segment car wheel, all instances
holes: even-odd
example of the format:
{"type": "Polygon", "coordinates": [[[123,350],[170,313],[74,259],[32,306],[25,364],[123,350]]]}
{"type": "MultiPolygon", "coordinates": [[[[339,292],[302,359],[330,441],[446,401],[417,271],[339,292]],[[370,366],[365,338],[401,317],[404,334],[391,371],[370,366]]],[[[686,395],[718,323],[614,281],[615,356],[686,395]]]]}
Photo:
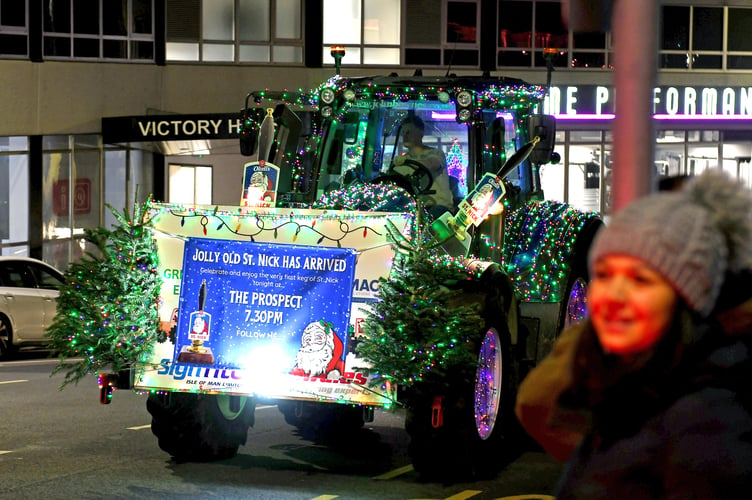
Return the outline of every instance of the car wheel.
{"type": "Polygon", "coordinates": [[[7,359],[11,357],[14,350],[13,348],[12,335],[12,329],[9,319],[0,314],[0,359],[7,359]]]}

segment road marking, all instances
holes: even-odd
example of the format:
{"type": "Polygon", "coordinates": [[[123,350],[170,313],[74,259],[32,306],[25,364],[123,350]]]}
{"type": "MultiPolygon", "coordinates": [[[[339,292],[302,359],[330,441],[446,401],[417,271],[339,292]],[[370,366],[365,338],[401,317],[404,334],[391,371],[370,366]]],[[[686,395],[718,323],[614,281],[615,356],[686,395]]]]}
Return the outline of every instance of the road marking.
{"type": "Polygon", "coordinates": [[[393,470],[378,476],[373,477],[372,479],[379,480],[385,480],[392,479],[403,474],[413,471],[414,469],[412,464],[410,464],[393,470]]]}
{"type": "Polygon", "coordinates": [[[12,451],[0,450],[0,455],[12,453],[12,451]]]}
{"type": "MultiPolygon", "coordinates": [[[[56,364],[60,362],[60,360],[56,358],[52,359],[48,357],[47,359],[35,360],[29,360],[7,361],[0,363],[0,368],[5,367],[19,366],[24,365],[47,364],[56,364]]],[[[75,361],[82,361],[82,358],[67,358],[66,361],[70,362],[75,361]]]]}
{"type": "Polygon", "coordinates": [[[315,497],[310,500],[332,500],[340,497],[337,495],[322,495],[315,497]]]}
{"type": "Polygon", "coordinates": [[[21,379],[19,380],[1,381],[0,380],[0,384],[8,384],[17,383],[28,382],[28,380],[21,379]]]}
{"type": "Polygon", "coordinates": [[[464,490],[464,491],[448,497],[444,500],[464,500],[472,497],[482,493],[482,490],[464,490]]]}
{"type": "Polygon", "coordinates": [[[147,424],[145,425],[129,427],[126,429],[131,430],[141,430],[146,429],[151,427],[151,424],[147,424]]]}
{"type": "Polygon", "coordinates": [[[275,405],[259,405],[261,406],[256,406],[256,410],[260,410],[265,409],[274,408],[278,407],[275,405]]]}

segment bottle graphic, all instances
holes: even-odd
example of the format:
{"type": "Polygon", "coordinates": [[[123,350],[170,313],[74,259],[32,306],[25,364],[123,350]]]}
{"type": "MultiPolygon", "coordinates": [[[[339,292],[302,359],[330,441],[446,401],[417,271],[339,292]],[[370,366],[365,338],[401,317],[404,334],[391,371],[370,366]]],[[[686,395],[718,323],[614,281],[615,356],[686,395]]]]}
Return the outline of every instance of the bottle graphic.
{"type": "Polygon", "coordinates": [[[188,338],[192,343],[188,346],[184,346],[178,358],[179,362],[197,363],[204,364],[213,364],[214,358],[210,348],[203,345],[210,339],[211,319],[211,315],[204,310],[207,296],[207,286],[205,278],[201,284],[198,295],[198,310],[190,313],[188,338]]]}

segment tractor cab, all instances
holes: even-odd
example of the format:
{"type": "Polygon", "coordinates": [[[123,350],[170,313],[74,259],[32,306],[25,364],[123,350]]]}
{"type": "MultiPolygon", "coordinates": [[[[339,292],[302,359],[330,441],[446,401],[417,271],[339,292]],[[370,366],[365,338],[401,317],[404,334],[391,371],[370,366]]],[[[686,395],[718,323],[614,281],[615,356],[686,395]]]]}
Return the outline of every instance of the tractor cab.
{"type": "MultiPolygon", "coordinates": [[[[309,94],[299,94],[282,104],[277,103],[273,114],[276,126],[272,149],[266,160],[278,163],[287,172],[289,194],[279,199],[294,202],[311,202],[326,193],[355,183],[394,182],[417,196],[433,194],[447,183],[452,193],[452,212],[484,174],[500,172],[507,160],[533,137],[540,139],[529,158],[504,173],[505,180],[516,192],[535,197],[539,195],[536,166],[551,161],[554,133],[553,118],[535,114],[535,108],[543,98],[545,88],[514,79],[485,77],[380,77],[346,78],[340,76],[331,78],[309,94]],[[419,120],[423,130],[422,144],[425,148],[439,151],[446,167],[447,179],[436,178],[419,162],[405,162],[397,167],[395,160],[407,153],[403,123],[407,120],[419,120]]],[[[260,130],[265,106],[263,99],[278,99],[282,97],[268,93],[250,95],[257,105],[255,109],[246,103],[240,149],[246,154],[254,149],[247,145],[254,133],[260,130]]]]}

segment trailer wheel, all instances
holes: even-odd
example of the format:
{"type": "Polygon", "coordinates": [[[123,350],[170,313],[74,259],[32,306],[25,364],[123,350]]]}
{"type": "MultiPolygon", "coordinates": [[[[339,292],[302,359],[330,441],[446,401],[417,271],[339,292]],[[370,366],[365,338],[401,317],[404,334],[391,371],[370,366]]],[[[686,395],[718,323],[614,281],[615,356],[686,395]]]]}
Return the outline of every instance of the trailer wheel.
{"type": "Polygon", "coordinates": [[[511,367],[508,323],[501,313],[495,311],[487,321],[487,327],[479,348],[479,358],[478,375],[487,378],[460,384],[454,383],[442,389],[428,385],[416,384],[409,392],[405,428],[410,438],[408,449],[415,470],[423,480],[454,481],[474,480],[491,477],[498,472],[503,463],[518,452],[517,441],[513,432],[515,419],[513,411],[514,397],[513,371],[511,367]]]}
{"type": "Polygon", "coordinates": [[[326,442],[338,438],[345,438],[353,432],[357,431],[363,427],[365,423],[363,407],[342,404],[284,400],[278,402],[278,409],[284,416],[286,422],[295,427],[306,437],[318,441],[326,442]]]}
{"type": "Polygon", "coordinates": [[[245,444],[249,427],[253,425],[255,405],[254,399],[244,396],[212,395],[173,392],[161,394],[151,394],[147,401],[147,409],[152,416],[152,432],[157,437],[160,448],[171,455],[176,461],[185,462],[189,461],[204,462],[226,459],[235,455],[240,445],[245,444]]]}

